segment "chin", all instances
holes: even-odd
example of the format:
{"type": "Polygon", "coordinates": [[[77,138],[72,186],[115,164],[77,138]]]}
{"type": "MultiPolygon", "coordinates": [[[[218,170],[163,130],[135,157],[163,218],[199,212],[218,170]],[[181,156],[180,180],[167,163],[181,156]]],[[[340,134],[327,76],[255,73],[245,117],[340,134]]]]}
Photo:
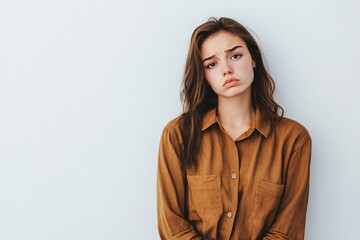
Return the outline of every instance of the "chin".
{"type": "Polygon", "coordinates": [[[230,97],[237,97],[242,95],[246,96],[247,95],[251,96],[250,95],[249,93],[251,93],[251,88],[245,88],[247,89],[240,88],[242,89],[237,88],[239,89],[228,89],[231,90],[235,90],[230,92],[230,90],[226,95],[225,93],[224,97],[232,98],[230,97]]]}

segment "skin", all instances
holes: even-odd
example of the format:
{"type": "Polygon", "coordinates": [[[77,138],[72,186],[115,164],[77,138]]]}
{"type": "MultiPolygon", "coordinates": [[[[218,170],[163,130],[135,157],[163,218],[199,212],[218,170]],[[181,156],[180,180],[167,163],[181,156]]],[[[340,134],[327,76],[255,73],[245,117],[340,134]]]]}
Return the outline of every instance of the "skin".
{"type": "Polygon", "coordinates": [[[254,111],[251,102],[251,87],[254,77],[254,69],[256,65],[243,39],[236,35],[225,31],[221,31],[212,35],[205,40],[201,47],[201,56],[203,63],[204,73],[206,80],[213,90],[218,96],[218,114],[220,122],[222,126],[230,137],[235,141],[239,136],[250,128],[251,121],[254,116],[254,111]]]}

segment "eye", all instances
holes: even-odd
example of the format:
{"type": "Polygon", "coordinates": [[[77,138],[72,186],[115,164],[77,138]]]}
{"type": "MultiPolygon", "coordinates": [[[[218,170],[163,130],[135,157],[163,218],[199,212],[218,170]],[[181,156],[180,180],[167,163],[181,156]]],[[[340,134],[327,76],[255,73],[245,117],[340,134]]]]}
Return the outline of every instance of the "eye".
{"type": "Polygon", "coordinates": [[[216,64],[213,62],[208,64],[207,63],[206,68],[210,69],[214,68],[216,64]]]}
{"type": "Polygon", "coordinates": [[[243,55],[237,54],[235,54],[229,59],[234,60],[238,59],[243,55]]]}

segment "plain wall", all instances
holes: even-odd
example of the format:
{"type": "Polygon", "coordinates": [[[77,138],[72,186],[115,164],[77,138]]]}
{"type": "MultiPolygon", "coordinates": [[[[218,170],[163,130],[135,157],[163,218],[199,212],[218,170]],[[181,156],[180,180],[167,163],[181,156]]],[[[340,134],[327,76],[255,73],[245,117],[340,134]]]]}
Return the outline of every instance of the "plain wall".
{"type": "Polygon", "coordinates": [[[125,1],[105,0],[21,1],[1,0],[0,5],[0,239],[9,240],[32,239],[36,240],[144,239],[158,239],[156,216],[156,179],[158,142],[163,126],[182,111],[179,93],[188,45],[192,30],[212,16],[227,16],[240,21],[255,32],[271,73],[277,83],[276,98],[285,109],[286,116],[297,120],[307,127],[313,139],[313,151],[311,167],[311,187],[307,220],[306,239],[357,239],[360,214],[359,172],[360,158],[358,153],[360,130],[359,58],[360,54],[360,2],[355,0],[313,1],[262,0],[254,1],[189,1],[125,1]]]}

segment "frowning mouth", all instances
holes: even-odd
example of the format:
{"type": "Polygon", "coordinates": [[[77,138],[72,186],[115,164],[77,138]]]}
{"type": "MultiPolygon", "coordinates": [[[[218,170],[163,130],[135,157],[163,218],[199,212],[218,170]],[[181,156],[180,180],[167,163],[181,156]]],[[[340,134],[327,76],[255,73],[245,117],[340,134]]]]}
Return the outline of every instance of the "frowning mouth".
{"type": "Polygon", "coordinates": [[[224,86],[236,84],[239,80],[240,79],[232,78],[227,80],[226,80],[223,85],[224,86]]]}

